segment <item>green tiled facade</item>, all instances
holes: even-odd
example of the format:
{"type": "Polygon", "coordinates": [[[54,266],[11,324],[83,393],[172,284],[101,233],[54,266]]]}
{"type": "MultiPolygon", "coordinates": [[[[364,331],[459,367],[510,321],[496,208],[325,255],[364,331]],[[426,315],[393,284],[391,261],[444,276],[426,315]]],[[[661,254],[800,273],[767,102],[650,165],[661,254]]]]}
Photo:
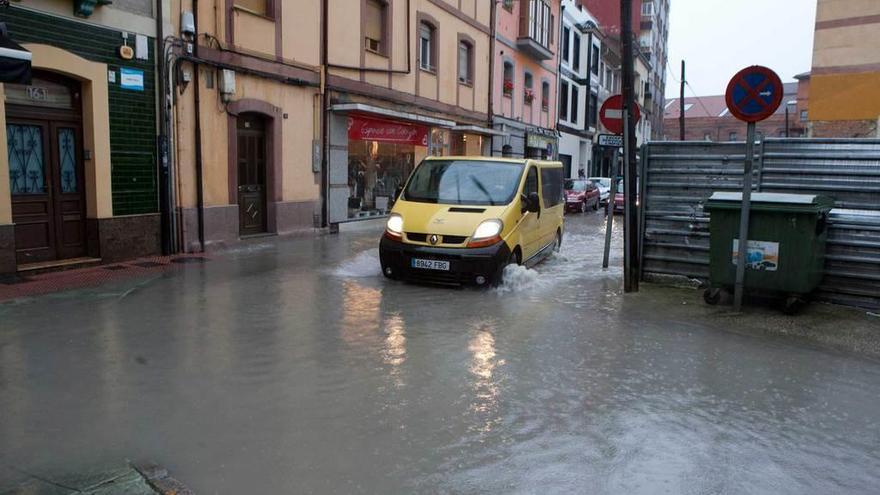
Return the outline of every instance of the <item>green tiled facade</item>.
{"type": "MultiPolygon", "coordinates": [[[[112,201],[114,216],[150,213],[158,212],[158,182],[156,162],[155,39],[149,37],[149,60],[123,60],[118,55],[118,48],[123,44],[122,31],[115,30],[42,14],[12,6],[0,10],[0,22],[6,22],[11,38],[21,43],[38,43],[56,46],[90,60],[107,64],[109,69],[116,73],[116,82],[109,83],[109,93],[112,201]],[[119,83],[121,66],[144,71],[144,91],[122,89],[119,83]]],[[[136,34],[129,32],[128,45],[134,47],[136,34]]]]}

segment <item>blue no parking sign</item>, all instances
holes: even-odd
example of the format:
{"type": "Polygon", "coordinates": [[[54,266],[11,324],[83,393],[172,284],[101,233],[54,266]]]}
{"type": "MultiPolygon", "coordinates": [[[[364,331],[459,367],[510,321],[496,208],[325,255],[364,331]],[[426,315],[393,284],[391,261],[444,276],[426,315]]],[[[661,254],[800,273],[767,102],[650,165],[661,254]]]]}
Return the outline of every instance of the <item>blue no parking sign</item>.
{"type": "Polygon", "coordinates": [[[784,92],[784,88],[780,78],[775,72],[768,68],[760,66],[753,66],[742,70],[733,77],[728,86],[726,94],[726,102],[731,114],[740,120],[747,122],[756,122],[764,120],[774,114],[781,104],[784,92]]]}

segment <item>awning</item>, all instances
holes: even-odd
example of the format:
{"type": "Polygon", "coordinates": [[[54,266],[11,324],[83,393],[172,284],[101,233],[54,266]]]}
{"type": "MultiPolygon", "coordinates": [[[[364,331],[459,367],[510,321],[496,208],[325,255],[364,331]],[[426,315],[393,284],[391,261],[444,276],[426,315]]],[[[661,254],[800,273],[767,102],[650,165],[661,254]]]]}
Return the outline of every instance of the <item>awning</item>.
{"type": "Polygon", "coordinates": [[[472,125],[457,125],[451,128],[452,131],[462,132],[475,134],[497,136],[508,136],[511,134],[504,131],[472,125]]]}
{"type": "Polygon", "coordinates": [[[329,111],[338,112],[352,112],[370,114],[386,117],[395,120],[400,120],[440,127],[451,128],[455,126],[455,122],[449,120],[412,113],[393,110],[361,103],[345,103],[332,105],[329,111]]]}
{"type": "Polygon", "coordinates": [[[6,83],[31,84],[31,53],[23,48],[8,37],[8,33],[4,23],[0,23],[0,82],[6,83]]]}

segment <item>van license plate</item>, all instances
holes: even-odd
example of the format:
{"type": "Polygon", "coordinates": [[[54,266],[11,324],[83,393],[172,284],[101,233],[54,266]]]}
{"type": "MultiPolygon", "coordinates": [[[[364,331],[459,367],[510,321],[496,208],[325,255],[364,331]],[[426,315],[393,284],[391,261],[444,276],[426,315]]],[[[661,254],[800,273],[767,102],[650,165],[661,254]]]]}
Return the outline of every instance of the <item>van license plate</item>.
{"type": "Polygon", "coordinates": [[[447,261],[427,260],[423,259],[412,259],[412,267],[414,268],[434,270],[449,271],[450,269],[450,263],[447,261]]]}

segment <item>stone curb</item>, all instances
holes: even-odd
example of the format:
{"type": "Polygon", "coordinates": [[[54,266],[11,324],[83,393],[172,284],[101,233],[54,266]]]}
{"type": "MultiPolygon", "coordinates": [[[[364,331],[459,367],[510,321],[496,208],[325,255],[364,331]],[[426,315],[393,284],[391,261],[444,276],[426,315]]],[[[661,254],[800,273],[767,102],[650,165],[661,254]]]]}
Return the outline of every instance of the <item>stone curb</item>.
{"type": "Polygon", "coordinates": [[[167,469],[157,464],[150,462],[131,463],[131,466],[142,475],[149,485],[161,495],[194,495],[194,492],[187,487],[182,483],[169,475],[167,469]]]}

